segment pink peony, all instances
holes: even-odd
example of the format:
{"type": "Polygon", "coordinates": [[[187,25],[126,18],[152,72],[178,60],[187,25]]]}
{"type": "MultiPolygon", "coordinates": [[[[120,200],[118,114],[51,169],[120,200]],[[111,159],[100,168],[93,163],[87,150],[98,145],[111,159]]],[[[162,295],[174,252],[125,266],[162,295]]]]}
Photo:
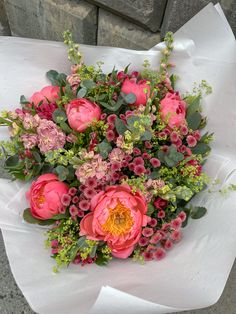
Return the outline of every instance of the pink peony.
{"type": "Polygon", "coordinates": [[[46,86],[40,91],[33,94],[30,99],[30,103],[35,103],[33,104],[37,107],[40,103],[45,104],[51,103],[55,103],[58,98],[59,100],[59,96],[60,90],[59,86],[46,86]]]}
{"type": "Polygon", "coordinates": [[[133,105],[139,106],[140,105],[146,105],[148,97],[150,96],[150,85],[148,85],[146,80],[140,80],[137,84],[136,79],[130,79],[126,78],[123,83],[120,91],[126,94],[132,93],[136,96],[136,100],[133,105]]]}
{"type": "Polygon", "coordinates": [[[96,121],[100,120],[101,114],[101,110],[99,106],[97,104],[93,103],[86,99],[80,98],[81,99],[76,99],[71,101],[67,106],[66,109],[66,113],[68,118],[68,122],[71,128],[76,131],[80,132],[84,132],[87,128],[89,126],[95,121],[96,121]]]}
{"type": "Polygon", "coordinates": [[[44,119],[42,119],[39,126],[38,125],[37,131],[39,142],[38,146],[39,146],[41,153],[45,153],[52,150],[56,150],[60,148],[63,148],[66,142],[66,136],[61,130],[54,122],[44,119]]]}
{"type": "Polygon", "coordinates": [[[124,185],[122,186],[113,186],[107,187],[105,191],[102,191],[96,195],[91,200],[91,208],[92,212],[86,215],[82,220],[80,224],[81,229],[80,234],[81,236],[85,235],[89,239],[106,241],[112,252],[113,256],[120,258],[127,258],[133,251],[141,236],[142,231],[142,227],[147,225],[148,217],[146,216],[147,206],[142,195],[138,193],[132,194],[130,187],[124,185]]]}
{"type": "Polygon", "coordinates": [[[55,174],[45,174],[40,176],[37,180],[33,182],[30,189],[26,194],[26,196],[30,203],[30,208],[32,216],[38,219],[44,220],[49,219],[53,216],[62,212],[62,208],[63,206],[61,202],[61,197],[68,192],[69,188],[65,183],[61,182],[55,174]]]}
{"type": "Polygon", "coordinates": [[[186,104],[180,97],[178,93],[167,93],[165,97],[161,100],[160,105],[160,112],[162,120],[166,122],[171,128],[178,127],[184,125],[185,121],[186,111],[186,104]]]}

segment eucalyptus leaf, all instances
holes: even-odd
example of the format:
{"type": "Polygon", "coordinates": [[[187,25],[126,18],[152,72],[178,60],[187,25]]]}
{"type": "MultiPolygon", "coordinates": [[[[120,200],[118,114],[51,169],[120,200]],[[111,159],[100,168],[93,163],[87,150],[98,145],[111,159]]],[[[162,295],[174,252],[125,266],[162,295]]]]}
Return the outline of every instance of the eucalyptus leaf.
{"type": "Polygon", "coordinates": [[[187,120],[186,118],[188,125],[188,127],[193,130],[197,130],[199,127],[201,123],[202,117],[200,113],[199,112],[195,112],[193,113],[187,117],[187,120]]]}
{"type": "Polygon", "coordinates": [[[115,126],[117,131],[119,135],[124,135],[124,134],[127,129],[127,128],[125,124],[121,119],[117,117],[115,121],[115,126]]]}
{"type": "Polygon", "coordinates": [[[30,209],[31,208],[28,208],[24,210],[23,215],[23,219],[27,222],[31,224],[36,224],[44,226],[48,225],[52,225],[55,221],[50,219],[46,220],[41,220],[36,218],[32,216],[30,209]]]}
{"type": "Polygon", "coordinates": [[[92,80],[84,80],[81,82],[81,86],[87,89],[88,90],[92,89],[92,88],[96,87],[96,83],[92,80]]]}
{"type": "Polygon", "coordinates": [[[104,141],[97,145],[100,154],[104,159],[107,158],[109,153],[111,152],[112,148],[111,144],[109,143],[105,140],[104,141]]]}
{"type": "Polygon", "coordinates": [[[56,109],[53,113],[52,115],[53,119],[53,121],[59,124],[62,122],[65,122],[67,120],[67,116],[65,112],[64,111],[60,109],[56,109]]]}
{"type": "Polygon", "coordinates": [[[77,94],[78,99],[79,98],[84,98],[82,97],[86,96],[87,92],[87,88],[85,87],[81,87],[83,88],[80,88],[77,94]]]}
{"type": "Polygon", "coordinates": [[[56,167],[55,170],[56,174],[57,174],[60,181],[64,181],[66,180],[68,175],[69,175],[69,170],[65,167],[61,165],[60,165],[56,167]]]}
{"type": "Polygon", "coordinates": [[[192,207],[191,210],[190,215],[192,219],[199,219],[201,218],[206,214],[207,210],[205,207],[192,207]]]}
{"type": "Polygon", "coordinates": [[[211,150],[210,146],[204,143],[200,143],[200,141],[196,146],[191,149],[191,150],[193,154],[199,154],[203,155],[207,153],[211,150]]]}
{"type": "Polygon", "coordinates": [[[199,95],[197,96],[195,96],[191,101],[188,106],[187,111],[187,120],[193,113],[201,111],[200,110],[200,104],[201,96],[199,95]]]}

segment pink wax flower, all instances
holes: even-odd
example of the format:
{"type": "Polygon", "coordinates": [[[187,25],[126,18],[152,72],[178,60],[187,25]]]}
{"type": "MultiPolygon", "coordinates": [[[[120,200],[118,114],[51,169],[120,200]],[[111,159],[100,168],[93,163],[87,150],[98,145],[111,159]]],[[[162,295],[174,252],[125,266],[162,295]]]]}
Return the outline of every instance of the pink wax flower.
{"type": "Polygon", "coordinates": [[[42,105],[36,107],[36,111],[39,117],[42,119],[52,120],[52,115],[55,110],[59,108],[58,107],[55,103],[52,103],[48,104],[45,103],[41,104],[42,105]]]}
{"type": "Polygon", "coordinates": [[[178,93],[167,93],[165,97],[160,101],[160,112],[162,120],[168,124],[170,128],[178,127],[184,124],[185,123],[186,109],[186,104],[180,97],[178,93]]]}
{"type": "Polygon", "coordinates": [[[27,199],[30,203],[30,209],[32,216],[38,219],[44,220],[49,219],[53,216],[60,213],[63,206],[61,202],[61,197],[68,192],[69,188],[67,184],[61,182],[55,174],[49,174],[45,174],[40,176],[37,180],[33,182],[30,189],[26,194],[27,199]]]}
{"type": "Polygon", "coordinates": [[[150,85],[148,85],[146,80],[141,80],[138,82],[136,82],[136,79],[130,79],[126,78],[123,83],[120,91],[126,94],[132,93],[136,96],[136,100],[133,105],[139,106],[140,105],[146,105],[148,97],[150,96],[150,85]]]}
{"type": "Polygon", "coordinates": [[[21,135],[20,139],[23,143],[24,147],[27,149],[31,149],[37,145],[38,143],[38,136],[34,134],[24,134],[22,135],[21,135]]]}
{"type": "Polygon", "coordinates": [[[139,193],[132,194],[129,186],[123,185],[119,186],[112,186],[106,187],[106,190],[99,193],[91,199],[91,213],[87,214],[82,220],[80,224],[80,234],[81,236],[85,235],[88,239],[106,241],[112,252],[113,256],[120,258],[127,258],[133,251],[141,236],[142,231],[142,227],[147,225],[148,218],[146,215],[147,209],[147,205],[142,195],[139,193]]]}
{"type": "Polygon", "coordinates": [[[34,103],[35,107],[37,107],[40,103],[45,104],[51,103],[55,103],[59,98],[60,89],[59,86],[46,86],[40,91],[33,94],[30,99],[30,103],[34,103]]]}
{"type": "Polygon", "coordinates": [[[167,201],[159,197],[155,200],[154,205],[157,209],[161,210],[167,207],[168,203],[167,201]]]}
{"type": "Polygon", "coordinates": [[[66,136],[61,130],[54,122],[44,119],[42,119],[39,126],[37,127],[37,131],[39,142],[38,146],[39,146],[41,153],[45,153],[49,151],[56,150],[60,148],[63,148],[66,142],[66,136]]]}
{"type": "Polygon", "coordinates": [[[66,113],[68,118],[68,122],[71,128],[76,131],[79,132],[84,132],[87,128],[89,126],[94,122],[100,120],[101,115],[101,111],[100,107],[96,104],[86,99],[80,98],[78,99],[72,100],[66,107],[66,113]]]}
{"type": "Polygon", "coordinates": [[[193,147],[196,146],[197,142],[196,138],[194,136],[190,135],[188,135],[186,141],[187,139],[187,142],[189,147],[193,147]]]}

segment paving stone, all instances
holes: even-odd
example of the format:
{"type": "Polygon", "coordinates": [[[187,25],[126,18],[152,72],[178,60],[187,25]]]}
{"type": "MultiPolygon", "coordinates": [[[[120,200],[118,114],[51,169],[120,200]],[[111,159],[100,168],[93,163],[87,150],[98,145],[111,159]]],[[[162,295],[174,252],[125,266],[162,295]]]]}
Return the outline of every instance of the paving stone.
{"type": "Polygon", "coordinates": [[[204,7],[211,2],[215,4],[219,2],[223,9],[235,34],[236,34],[236,0],[195,0],[168,0],[161,30],[161,36],[164,37],[165,33],[169,31],[175,32],[204,7]]]}
{"type": "Polygon", "coordinates": [[[87,0],[92,3],[93,3],[106,10],[108,10],[123,17],[130,20],[130,21],[140,25],[151,30],[151,31],[156,32],[160,28],[167,0],[149,0],[145,1],[141,0],[112,0],[114,1],[106,0],[87,0]]]}
{"type": "Polygon", "coordinates": [[[99,8],[98,27],[98,33],[97,44],[103,46],[111,46],[127,48],[141,50],[145,50],[149,49],[160,41],[160,36],[159,32],[153,33],[138,26],[128,21],[109,12],[99,8]]]}
{"type": "Polygon", "coordinates": [[[77,2],[73,0],[69,1],[63,0],[30,0],[30,6],[29,4],[29,0],[5,0],[7,14],[8,16],[11,29],[14,36],[18,36],[51,40],[62,41],[62,34],[64,30],[69,29],[73,33],[75,41],[86,44],[96,44],[97,22],[97,7],[84,1],[77,2]]]}
{"type": "Polygon", "coordinates": [[[7,36],[11,35],[11,33],[7,17],[5,9],[4,0],[0,0],[0,36],[4,36],[3,35],[7,36]]]}

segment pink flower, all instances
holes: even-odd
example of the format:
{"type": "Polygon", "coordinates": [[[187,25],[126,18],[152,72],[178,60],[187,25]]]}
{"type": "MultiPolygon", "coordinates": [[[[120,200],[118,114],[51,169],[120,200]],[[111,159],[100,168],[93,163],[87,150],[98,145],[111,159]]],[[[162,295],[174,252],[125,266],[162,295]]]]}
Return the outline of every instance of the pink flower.
{"type": "Polygon", "coordinates": [[[152,236],[151,240],[150,238],[150,243],[153,244],[157,244],[162,238],[162,237],[161,233],[157,232],[152,236]]]}
{"type": "Polygon", "coordinates": [[[79,203],[79,208],[84,211],[85,211],[89,210],[90,206],[90,204],[88,200],[81,200],[79,203]]]}
{"type": "Polygon", "coordinates": [[[171,221],[171,227],[174,229],[179,229],[180,228],[182,224],[182,220],[181,219],[177,217],[177,218],[171,221]]]}
{"type": "Polygon", "coordinates": [[[38,136],[34,134],[24,134],[22,135],[21,135],[20,139],[23,143],[24,147],[27,149],[31,149],[37,145],[38,143],[38,136]]]}
{"type": "Polygon", "coordinates": [[[134,173],[137,175],[141,175],[145,173],[146,171],[145,167],[142,165],[136,165],[138,166],[134,166],[134,173]]]}
{"type": "Polygon", "coordinates": [[[113,130],[108,130],[106,133],[106,137],[109,142],[113,141],[115,137],[115,134],[113,130]]]}
{"type": "Polygon", "coordinates": [[[73,196],[77,193],[77,189],[75,187],[71,187],[69,190],[68,194],[71,196],[73,196]]]}
{"type": "Polygon", "coordinates": [[[162,120],[166,122],[171,128],[178,127],[184,124],[185,123],[186,107],[186,103],[182,100],[181,99],[178,93],[167,93],[165,97],[161,100],[160,105],[160,112],[162,120]]]}
{"type": "Polygon", "coordinates": [[[75,205],[71,205],[69,209],[70,214],[72,217],[77,215],[78,213],[78,209],[75,205]]]}
{"type": "Polygon", "coordinates": [[[196,138],[194,136],[190,135],[188,135],[186,141],[187,139],[187,142],[189,147],[193,147],[196,146],[197,142],[196,138]]]}
{"type": "Polygon", "coordinates": [[[154,232],[153,233],[153,228],[151,228],[147,227],[142,230],[142,235],[145,237],[151,237],[152,236],[154,232]]]}
{"type": "Polygon", "coordinates": [[[171,239],[175,241],[179,241],[181,238],[181,232],[178,230],[174,230],[171,234],[171,239]]]}
{"type": "Polygon", "coordinates": [[[154,218],[152,218],[148,223],[150,226],[154,228],[157,224],[157,220],[154,218]]]}
{"type": "Polygon", "coordinates": [[[149,242],[149,241],[146,237],[142,237],[138,240],[140,241],[138,242],[140,246],[146,246],[149,242]]]}
{"type": "Polygon", "coordinates": [[[73,74],[68,75],[66,79],[69,84],[74,92],[76,91],[79,86],[81,81],[79,75],[77,73],[73,73],[73,74]]]}
{"type": "Polygon", "coordinates": [[[185,212],[183,211],[181,211],[178,216],[181,220],[183,223],[185,221],[187,216],[185,212]]]}
{"type": "Polygon", "coordinates": [[[142,155],[143,158],[146,159],[151,159],[151,156],[146,152],[145,151],[142,155]]]}
{"type": "Polygon", "coordinates": [[[144,165],[144,161],[142,157],[136,157],[133,159],[133,163],[135,166],[142,165],[143,166],[144,165]]]}
{"type": "Polygon", "coordinates": [[[164,258],[166,254],[165,250],[162,248],[157,248],[155,252],[154,253],[154,258],[158,260],[160,260],[164,258]]]}
{"type": "Polygon", "coordinates": [[[159,197],[155,200],[154,205],[155,207],[160,210],[166,208],[168,204],[169,203],[165,200],[159,197]]]}
{"type": "Polygon", "coordinates": [[[137,84],[136,79],[130,79],[126,78],[123,83],[120,91],[126,94],[132,93],[136,96],[136,100],[133,104],[137,106],[142,105],[146,105],[148,97],[150,96],[150,85],[148,85],[146,80],[140,80],[137,84]]]}
{"type": "Polygon", "coordinates": [[[87,128],[89,126],[94,122],[100,120],[101,114],[101,110],[99,106],[97,104],[93,103],[86,99],[80,98],[81,99],[76,99],[71,101],[67,106],[66,109],[66,113],[68,118],[68,122],[71,128],[76,131],[79,132],[84,132],[87,128]]]}
{"type": "Polygon", "coordinates": [[[44,220],[49,219],[53,216],[60,213],[60,211],[63,206],[61,200],[62,195],[68,193],[69,187],[65,183],[61,182],[55,174],[45,174],[40,176],[37,180],[33,182],[30,189],[26,194],[26,196],[30,203],[30,208],[32,216],[38,219],[44,220]]]}
{"type": "Polygon", "coordinates": [[[107,117],[107,122],[114,125],[115,121],[116,121],[117,115],[116,114],[112,114],[107,117]]]}
{"type": "Polygon", "coordinates": [[[67,134],[66,141],[70,143],[75,143],[77,141],[77,137],[73,134],[71,132],[68,136],[67,134]]]}
{"type": "Polygon", "coordinates": [[[71,201],[71,196],[68,194],[63,194],[61,198],[61,201],[62,205],[66,207],[70,205],[71,201]]]}
{"type": "Polygon", "coordinates": [[[116,162],[115,161],[119,162],[123,161],[124,157],[125,159],[125,154],[123,150],[119,148],[115,148],[110,152],[109,156],[109,160],[112,162],[116,162]]]}
{"type": "Polygon", "coordinates": [[[157,216],[159,219],[163,219],[165,216],[165,211],[163,210],[159,210],[157,214],[157,216]]]}
{"type": "Polygon", "coordinates": [[[66,142],[66,136],[61,130],[54,122],[44,119],[42,119],[39,126],[37,127],[37,131],[39,142],[38,146],[39,146],[41,153],[45,153],[49,151],[56,150],[60,148],[63,148],[66,142]]]}
{"type": "Polygon", "coordinates": [[[96,188],[97,186],[97,180],[94,178],[88,178],[85,183],[86,186],[92,188],[96,188]]]}
{"type": "Polygon", "coordinates": [[[54,103],[52,103],[48,104],[45,103],[41,104],[42,105],[36,107],[36,111],[39,117],[42,119],[52,120],[52,116],[53,112],[59,107],[54,103]]]}
{"type": "Polygon", "coordinates": [[[135,147],[133,150],[133,154],[137,156],[137,155],[141,155],[141,152],[139,148],[135,147]]]}
{"type": "Polygon", "coordinates": [[[51,103],[55,103],[57,99],[59,99],[60,88],[57,86],[46,86],[40,91],[33,94],[30,99],[30,103],[34,103],[34,104],[36,108],[39,104],[39,103],[46,104],[51,103]]]}
{"type": "Polygon", "coordinates": [[[160,167],[161,163],[159,159],[155,158],[151,158],[150,161],[150,162],[154,168],[160,167]]]}
{"type": "Polygon", "coordinates": [[[153,253],[149,251],[145,251],[144,253],[143,251],[143,256],[145,260],[145,261],[149,261],[153,260],[153,253]]]}
{"type": "Polygon", "coordinates": [[[24,117],[23,118],[23,127],[27,130],[37,128],[40,123],[41,120],[38,115],[36,115],[34,116],[28,113],[25,113],[24,117]]]}
{"type": "Polygon", "coordinates": [[[188,129],[186,125],[182,125],[180,128],[180,132],[181,132],[183,136],[184,134],[184,136],[188,134],[188,129]]]}
{"type": "Polygon", "coordinates": [[[74,204],[78,203],[79,199],[79,197],[78,196],[74,196],[72,199],[72,201],[74,204]]]}
{"type": "Polygon", "coordinates": [[[88,187],[86,187],[83,193],[84,193],[84,195],[87,199],[91,199],[96,193],[97,192],[93,189],[88,187]]]}
{"type": "Polygon", "coordinates": [[[147,210],[147,205],[142,195],[138,193],[132,194],[130,187],[123,185],[121,186],[112,186],[106,187],[106,190],[99,193],[91,199],[91,213],[87,214],[82,220],[80,224],[80,234],[81,236],[85,235],[88,239],[106,241],[112,252],[113,256],[120,258],[127,258],[133,251],[141,236],[142,227],[147,225],[147,218],[146,214],[147,210]]]}
{"type": "Polygon", "coordinates": [[[169,240],[166,240],[164,246],[165,249],[168,250],[172,248],[173,246],[173,242],[169,240]]]}

